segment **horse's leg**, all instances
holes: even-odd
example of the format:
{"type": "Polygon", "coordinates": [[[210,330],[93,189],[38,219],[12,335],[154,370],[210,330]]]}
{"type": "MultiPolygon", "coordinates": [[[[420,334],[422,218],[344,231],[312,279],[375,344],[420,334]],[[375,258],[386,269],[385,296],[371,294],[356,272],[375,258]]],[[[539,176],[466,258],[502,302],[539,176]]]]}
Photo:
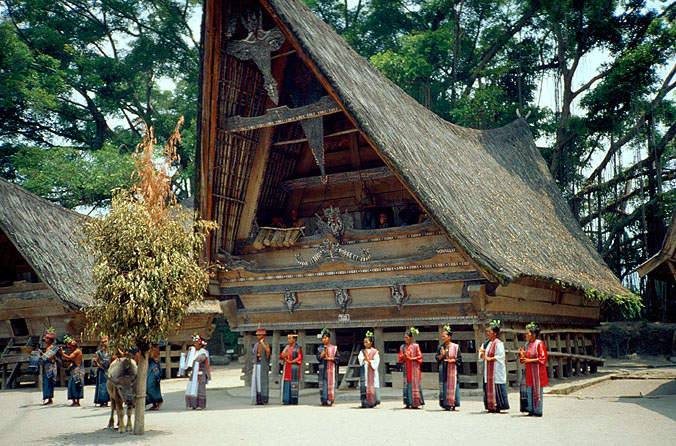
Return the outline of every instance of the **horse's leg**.
{"type": "Polygon", "coordinates": [[[124,408],[124,406],[122,402],[117,402],[117,406],[116,411],[117,409],[118,423],[118,432],[123,433],[125,432],[124,408]]]}
{"type": "Polygon", "coordinates": [[[129,404],[128,406],[127,404],[127,430],[131,432],[132,430],[133,432],[132,419],[132,415],[134,407],[134,405],[133,404],[129,404]]]}
{"type": "Polygon", "coordinates": [[[111,412],[108,424],[108,429],[113,429],[114,427],[114,419],[115,407],[115,403],[113,399],[111,406],[111,412]]]}

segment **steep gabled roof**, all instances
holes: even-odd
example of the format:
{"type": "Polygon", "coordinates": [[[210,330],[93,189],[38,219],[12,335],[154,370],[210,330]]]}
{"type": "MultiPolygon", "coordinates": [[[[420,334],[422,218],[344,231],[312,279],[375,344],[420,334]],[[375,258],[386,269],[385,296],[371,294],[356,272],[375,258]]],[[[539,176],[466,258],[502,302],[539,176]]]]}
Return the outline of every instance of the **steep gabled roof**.
{"type": "Polygon", "coordinates": [[[267,8],[306,56],[331,94],[351,117],[387,163],[410,189],[434,219],[471,258],[490,273],[505,282],[524,276],[555,280],[589,291],[613,296],[630,294],[610,270],[579,226],[555,184],[525,122],[520,120],[499,129],[483,131],[464,128],[449,123],[419,104],[374,68],[327,25],[313,14],[300,0],[261,0],[267,8]]]}
{"type": "MultiPolygon", "coordinates": [[[[48,285],[60,300],[75,310],[91,304],[96,291],[92,277],[93,259],[79,247],[72,236],[80,230],[78,221],[86,217],[40,197],[18,186],[0,178],[0,227],[43,282],[48,285]]],[[[201,300],[192,303],[188,309],[188,314],[222,314],[219,302],[212,300],[201,300]]]]}
{"type": "Polygon", "coordinates": [[[51,288],[59,299],[74,309],[78,309],[90,303],[95,292],[91,274],[93,261],[82,252],[71,236],[76,229],[78,220],[84,216],[37,196],[18,186],[0,178],[0,227],[43,282],[51,288]]]}

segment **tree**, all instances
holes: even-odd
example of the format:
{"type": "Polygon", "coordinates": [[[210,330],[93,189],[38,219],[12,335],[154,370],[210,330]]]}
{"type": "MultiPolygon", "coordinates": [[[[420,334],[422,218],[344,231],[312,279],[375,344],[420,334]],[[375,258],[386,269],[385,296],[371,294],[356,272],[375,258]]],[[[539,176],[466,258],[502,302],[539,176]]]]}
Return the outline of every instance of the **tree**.
{"type": "MultiPolygon", "coordinates": [[[[35,173],[23,171],[15,163],[15,154],[26,149],[34,155],[36,147],[48,152],[54,147],[93,153],[107,147],[118,151],[118,158],[126,158],[143,132],[143,123],[155,127],[159,135],[169,135],[179,116],[187,116],[184,143],[177,146],[181,161],[174,166],[182,173],[174,178],[174,189],[181,200],[195,190],[190,173],[193,169],[199,57],[199,44],[191,28],[191,17],[199,12],[200,0],[163,0],[148,2],[137,0],[103,0],[94,2],[78,0],[4,0],[0,25],[0,69],[0,101],[0,145],[4,151],[0,156],[1,175],[22,183],[35,173]]],[[[80,187],[92,187],[84,196],[95,195],[104,185],[93,179],[80,187]]],[[[59,202],[62,190],[57,188],[47,196],[59,202]]],[[[73,192],[67,189],[66,199],[73,192]]]]}
{"type": "Polygon", "coordinates": [[[196,214],[185,211],[177,203],[171,189],[171,177],[167,167],[177,160],[176,145],[180,140],[179,123],[165,147],[165,166],[157,168],[153,158],[155,141],[152,127],[148,128],[136,154],[136,171],[138,183],[129,189],[119,189],[113,195],[110,213],[103,218],[88,219],[84,224],[82,245],[95,257],[93,273],[96,291],[92,305],[85,309],[90,333],[110,333],[113,345],[126,350],[133,346],[139,347],[140,355],[138,374],[134,434],[144,434],[145,390],[148,365],[148,352],[152,343],[177,329],[190,304],[202,298],[206,292],[209,276],[206,266],[199,261],[200,252],[210,229],[217,227],[215,223],[197,219],[196,214]]]}

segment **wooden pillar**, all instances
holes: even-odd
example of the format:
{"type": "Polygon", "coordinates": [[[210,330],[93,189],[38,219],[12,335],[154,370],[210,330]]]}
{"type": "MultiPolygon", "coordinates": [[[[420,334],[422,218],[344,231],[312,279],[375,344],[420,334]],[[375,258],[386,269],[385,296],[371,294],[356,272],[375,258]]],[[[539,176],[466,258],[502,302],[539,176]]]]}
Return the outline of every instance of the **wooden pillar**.
{"type": "Polygon", "coordinates": [[[302,349],[304,357],[303,356],[303,361],[300,365],[300,371],[299,369],[300,377],[300,381],[299,388],[301,389],[305,388],[305,382],[306,360],[307,351],[306,334],[306,330],[299,330],[298,335],[298,341],[297,339],[298,344],[302,349]]]}
{"type": "Polygon", "coordinates": [[[243,339],[244,361],[243,369],[245,385],[250,388],[251,384],[251,374],[249,374],[247,369],[247,365],[251,359],[251,348],[253,341],[251,332],[246,332],[243,339]]]}
{"type": "MultiPolygon", "coordinates": [[[[548,360],[546,364],[547,369],[549,378],[554,378],[552,361],[548,360]]],[[[543,336],[543,342],[545,342],[545,346],[549,346],[551,342],[551,335],[547,334],[543,336]]]]}
{"type": "MultiPolygon", "coordinates": [[[[564,376],[568,377],[573,375],[572,363],[572,358],[568,355],[566,362],[566,366],[564,372],[564,376]]],[[[574,353],[572,352],[571,341],[571,336],[569,332],[567,332],[565,337],[566,339],[565,343],[566,347],[566,353],[570,354],[574,353]]]]}
{"type": "MultiPolygon", "coordinates": [[[[168,341],[165,345],[164,354],[164,365],[163,370],[164,378],[166,379],[171,378],[171,371],[172,367],[171,356],[171,349],[169,344],[168,341]]],[[[160,358],[160,363],[161,361],[161,356],[160,358]]]]}
{"type": "MultiPolygon", "coordinates": [[[[516,386],[519,386],[521,382],[524,371],[524,364],[521,364],[520,358],[518,352],[516,355],[516,386]]],[[[518,338],[518,333],[514,332],[514,350],[518,351],[521,346],[518,338]]]]}
{"type": "Polygon", "coordinates": [[[479,350],[482,346],[485,339],[485,335],[483,325],[477,324],[473,325],[477,356],[477,369],[476,382],[479,390],[483,388],[483,375],[484,361],[479,358],[478,354],[479,350]]]}
{"type": "MultiPolygon", "coordinates": [[[[557,373],[557,378],[561,379],[565,376],[564,375],[563,369],[564,365],[563,357],[562,356],[558,356],[557,361],[557,366],[558,368],[557,373]]],[[[556,332],[556,345],[558,353],[563,351],[562,346],[562,341],[560,332],[556,332]]]]}
{"type": "Polygon", "coordinates": [[[383,333],[383,328],[374,328],[374,340],[375,344],[374,346],[378,351],[380,356],[379,377],[379,384],[381,389],[385,387],[386,381],[387,365],[385,361],[385,347],[383,333]]]}
{"type": "Polygon", "coordinates": [[[280,384],[280,367],[279,356],[281,352],[280,343],[280,330],[274,330],[273,332],[271,348],[271,375],[270,386],[278,387],[280,384]]]}

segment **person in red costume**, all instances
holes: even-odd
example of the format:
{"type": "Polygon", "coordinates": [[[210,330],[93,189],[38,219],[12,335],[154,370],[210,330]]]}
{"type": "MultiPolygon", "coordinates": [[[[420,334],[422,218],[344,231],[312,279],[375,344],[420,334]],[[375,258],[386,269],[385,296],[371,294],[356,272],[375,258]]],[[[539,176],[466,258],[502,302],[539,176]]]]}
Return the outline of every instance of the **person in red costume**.
{"type": "Polygon", "coordinates": [[[412,327],[404,333],[404,344],[401,345],[398,357],[398,362],[403,364],[403,402],[407,408],[419,408],[425,405],[422,391],[421,374],[421,365],[423,361],[422,353],[418,344],[414,342],[414,337],[419,331],[414,327],[412,327]]]}
{"type": "Polygon", "coordinates": [[[299,388],[303,358],[302,348],[296,343],[298,335],[294,333],[287,335],[288,344],[279,356],[279,360],[284,362],[283,369],[282,402],[286,405],[293,404],[298,405],[299,388]]]}
{"type": "Polygon", "coordinates": [[[526,326],[526,335],[527,343],[519,350],[520,356],[520,362],[525,365],[525,372],[522,377],[520,396],[520,411],[525,413],[529,416],[542,416],[543,395],[542,388],[548,385],[548,378],[546,364],[548,357],[547,350],[544,342],[538,339],[540,332],[539,326],[532,322],[526,326]]]}

